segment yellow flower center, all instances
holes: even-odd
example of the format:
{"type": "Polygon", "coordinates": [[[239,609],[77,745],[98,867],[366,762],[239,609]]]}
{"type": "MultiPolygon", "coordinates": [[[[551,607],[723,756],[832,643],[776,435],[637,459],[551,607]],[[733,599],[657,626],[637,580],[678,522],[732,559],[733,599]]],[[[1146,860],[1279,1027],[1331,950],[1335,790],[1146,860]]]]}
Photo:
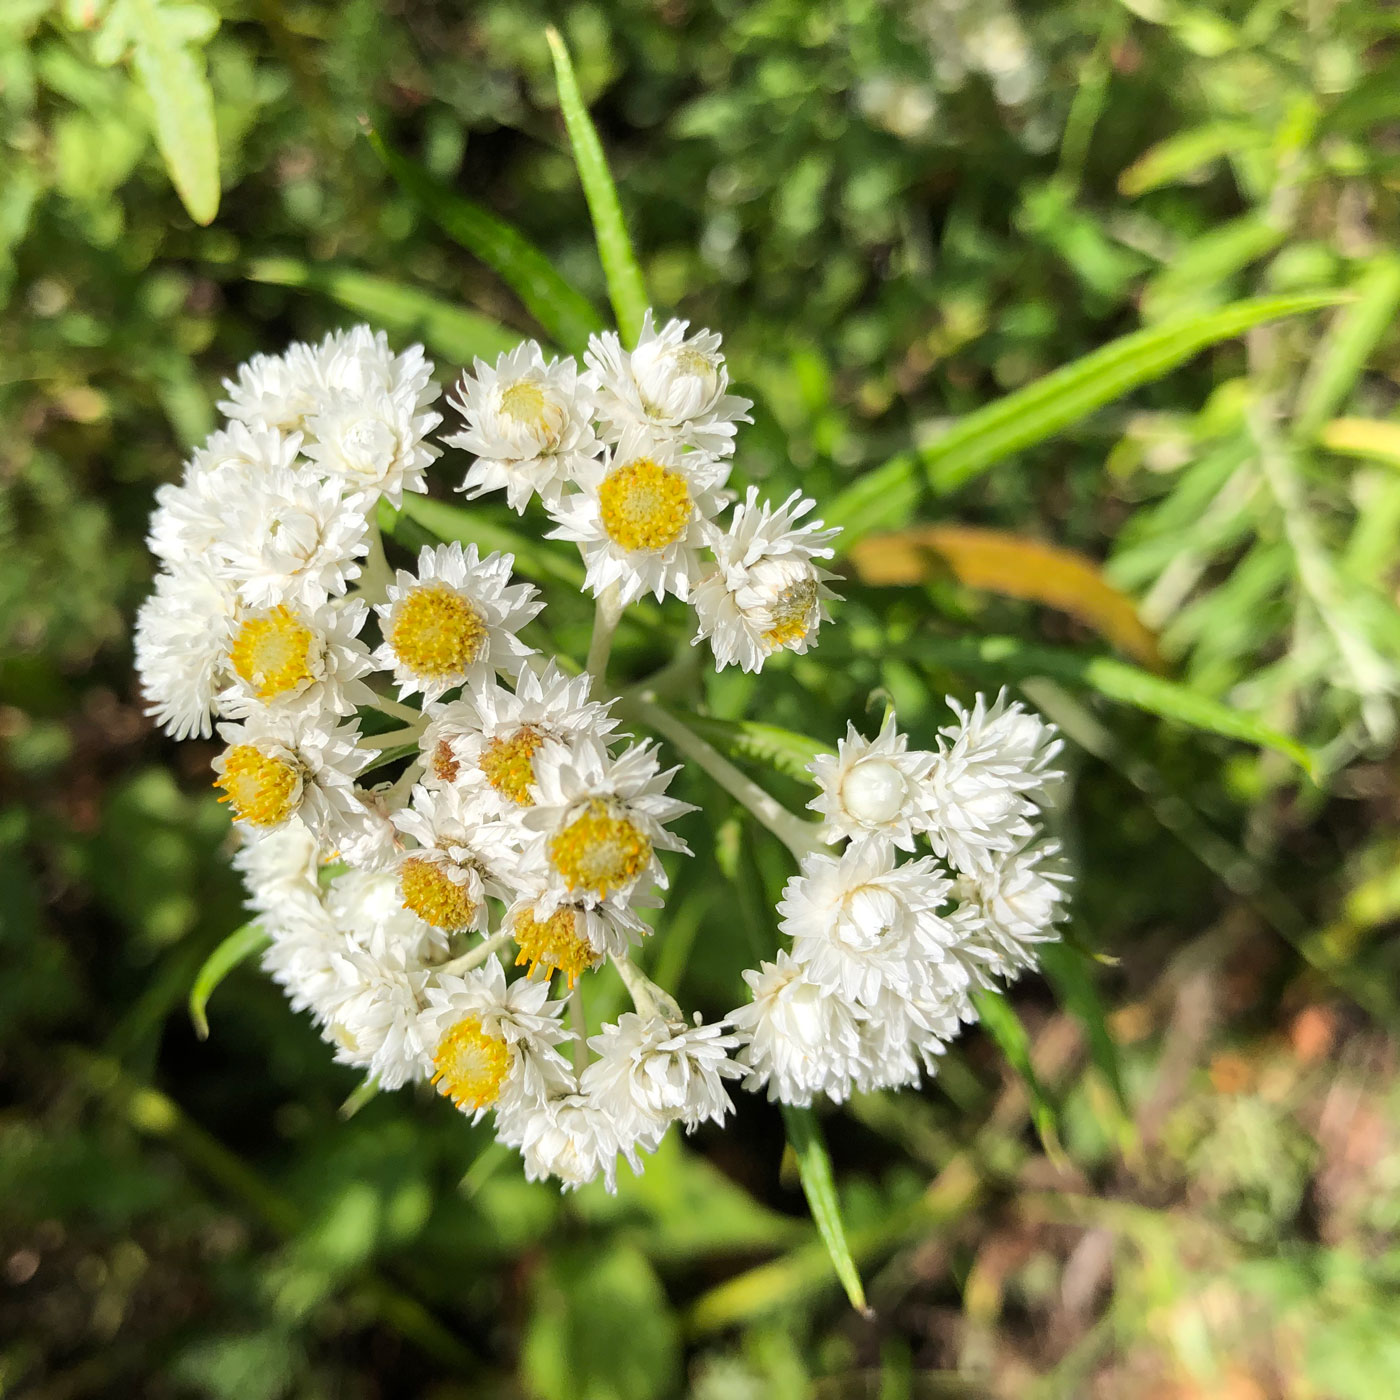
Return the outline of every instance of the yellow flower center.
{"type": "Polygon", "coordinates": [[[430,1081],[460,1109],[473,1112],[488,1107],[498,1099],[501,1086],[510,1069],[510,1049],[504,1038],[485,1032],[480,1017],[468,1016],[451,1027],[441,1040],[433,1056],[435,1071],[430,1081]]]}
{"type": "Polygon", "coordinates": [[[296,613],[283,604],[262,615],[249,617],[241,624],[231,648],[230,660],[235,671],[253,690],[259,699],[268,700],[292,691],[314,678],[311,665],[315,634],[296,613]]]}
{"type": "Polygon", "coordinates": [[[400,866],[400,884],[404,905],[430,925],[448,932],[457,932],[470,928],[478,907],[466,886],[453,880],[442,862],[411,856],[400,866]]]}
{"type": "Polygon", "coordinates": [[[415,587],[398,602],[392,615],[388,640],[398,659],[415,675],[435,680],[462,674],[476,660],[487,640],[487,627],[481,615],[471,603],[445,583],[435,582],[415,587]]]}
{"type": "Polygon", "coordinates": [[[615,814],[607,802],[595,799],[568,825],[548,842],[549,858],[571,892],[588,891],[601,898],[629,886],[646,866],[652,856],[652,844],[649,838],[627,818],[615,814]]]}
{"type": "Polygon", "coordinates": [[[533,976],[537,967],[543,967],[548,972],[555,968],[566,975],[569,987],[573,986],[578,976],[595,965],[599,956],[589,943],[578,934],[576,913],[572,908],[562,908],[543,921],[536,920],[527,909],[516,914],[512,931],[519,950],[515,965],[529,964],[529,975],[533,976]]]}
{"type": "Polygon", "coordinates": [[[479,760],[479,767],[495,790],[518,805],[531,806],[533,802],[528,789],[535,779],[531,758],[544,742],[543,736],[530,726],[523,726],[507,739],[495,738],[489,742],[479,760]]]}
{"type": "Polygon", "coordinates": [[[225,752],[223,772],[215,779],[214,786],[225,789],[219,801],[231,804],[237,820],[246,821],[256,826],[273,827],[287,820],[299,804],[301,793],[301,773],[295,764],[285,759],[264,753],[253,744],[236,744],[225,752]]]}
{"type": "Polygon", "coordinates": [[[542,389],[536,381],[525,379],[513,383],[501,393],[500,404],[501,413],[517,422],[538,427],[545,415],[546,402],[542,389]]]}
{"type": "Polygon", "coordinates": [[[692,502],[687,482],[680,472],[666,468],[650,458],[642,457],[619,466],[606,477],[599,488],[601,517],[606,533],[615,544],[628,551],[665,549],[683,535],[692,515],[692,502]]]}
{"type": "Polygon", "coordinates": [[[764,640],[776,649],[802,640],[806,635],[811,612],[818,596],[818,584],[816,578],[805,578],[795,581],[782,591],[771,610],[772,626],[763,633],[764,640]]]}

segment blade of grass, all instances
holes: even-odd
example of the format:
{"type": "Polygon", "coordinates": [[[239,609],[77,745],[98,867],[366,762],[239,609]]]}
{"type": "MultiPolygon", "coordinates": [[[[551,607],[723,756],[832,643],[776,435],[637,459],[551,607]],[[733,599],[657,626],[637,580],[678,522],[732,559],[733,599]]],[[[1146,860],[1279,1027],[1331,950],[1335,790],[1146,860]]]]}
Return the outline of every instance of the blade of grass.
{"type": "Polygon", "coordinates": [[[481,315],[450,304],[425,291],[344,266],[332,264],[314,266],[291,258],[271,257],[254,260],[246,269],[246,276],[253,281],[307,290],[321,295],[404,336],[417,335],[431,351],[455,364],[468,364],[476,357],[493,360],[519,343],[520,335],[481,315]]]}
{"type": "Polygon", "coordinates": [[[1040,950],[1041,968],[1055,990],[1060,1003],[1071,1011],[1086,1031],[1091,1057],[1110,1086],[1120,1106],[1127,1112],[1127,1103],[1117,1046],[1107,1027],[1106,1013],[1089,971],[1089,959],[1078,949],[1064,942],[1046,943],[1040,950]]]}
{"type": "Polygon", "coordinates": [[[269,936],[258,922],[250,922],[241,926],[221,941],[203,963],[196,975],[189,994],[188,1005],[189,1014],[198,1038],[204,1041],[208,1036],[207,1004],[212,994],[227,974],[270,941],[269,936]]]}
{"type": "Polygon", "coordinates": [[[551,26],[546,29],[556,76],[560,105],[589,209],[610,297],[624,343],[629,347],[636,344],[648,302],[642,275],[626,229],[617,191],[595,128],[583,102],[568,50],[558,30],[551,26]]]}
{"type": "Polygon", "coordinates": [[[985,990],[972,995],[982,1024],[1023,1082],[1030,1104],[1030,1117],[1048,1157],[1058,1166],[1066,1161],[1059,1138],[1056,1112],[1032,1064],[1030,1038],[1020,1018],[1005,997],[995,992],[985,990]]]}
{"type": "Polygon", "coordinates": [[[488,210],[448,189],[419,165],[391,149],[376,130],[366,123],[366,137],[394,181],[444,232],[494,270],[518,296],[543,329],[562,349],[581,353],[591,334],[602,329],[604,324],[595,307],[554,269],[547,257],[518,230],[488,210]]]}
{"type": "Polygon", "coordinates": [[[782,1112],[788,1139],[796,1158],[802,1185],[812,1216],[832,1264],[853,1308],[864,1315],[868,1312],[863,1286],[848,1244],[836,1194],[830,1159],[815,1116],[811,1109],[782,1105],[782,1112]]]}

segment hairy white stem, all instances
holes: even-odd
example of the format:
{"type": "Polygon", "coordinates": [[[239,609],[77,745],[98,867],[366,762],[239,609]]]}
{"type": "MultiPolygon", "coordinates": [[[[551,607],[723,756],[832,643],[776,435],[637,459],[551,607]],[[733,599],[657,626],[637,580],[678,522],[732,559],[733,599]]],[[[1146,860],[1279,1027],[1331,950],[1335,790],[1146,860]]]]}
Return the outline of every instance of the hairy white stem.
{"type": "Polygon", "coordinates": [[[597,598],[593,627],[585,669],[595,682],[601,683],[605,674],[614,636],[622,611],[618,584],[612,584],[597,598]]]}
{"type": "Polygon", "coordinates": [[[684,1024],[684,1016],[679,1006],[671,996],[653,982],[626,956],[615,956],[612,961],[631,998],[636,1011],[645,1018],[660,1016],[670,1022],[684,1024]]]}
{"type": "Polygon", "coordinates": [[[460,975],[482,964],[512,941],[513,933],[507,929],[491,935],[466,953],[451,961],[440,965],[434,970],[438,973],[460,975]]]}

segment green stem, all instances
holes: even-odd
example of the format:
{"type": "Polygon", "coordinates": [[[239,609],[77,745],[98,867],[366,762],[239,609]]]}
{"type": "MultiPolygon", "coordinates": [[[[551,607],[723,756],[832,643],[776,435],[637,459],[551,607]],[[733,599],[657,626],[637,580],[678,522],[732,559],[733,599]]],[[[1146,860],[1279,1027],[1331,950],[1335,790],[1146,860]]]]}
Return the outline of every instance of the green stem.
{"type": "Polygon", "coordinates": [[[370,735],[362,735],[357,742],[359,747],[381,751],[407,744],[417,742],[426,726],[426,716],[419,723],[407,725],[401,728],[370,735]]]}
{"type": "Polygon", "coordinates": [[[593,627],[586,664],[586,671],[594,681],[601,683],[605,675],[615,633],[623,610],[618,585],[613,583],[597,598],[593,627]]]}
{"type": "Polygon", "coordinates": [[[509,930],[503,930],[488,937],[466,953],[433,969],[438,974],[463,975],[484,963],[513,940],[513,933],[509,930]]]}
{"type": "Polygon", "coordinates": [[[673,1023],[684,1023],[684,1017],[676,1001],[653,982],[627,956],[616,956],[612,959],[613,965],[627,990],[638,1013],[647,1018],[661,1017],[673,1023]]]}

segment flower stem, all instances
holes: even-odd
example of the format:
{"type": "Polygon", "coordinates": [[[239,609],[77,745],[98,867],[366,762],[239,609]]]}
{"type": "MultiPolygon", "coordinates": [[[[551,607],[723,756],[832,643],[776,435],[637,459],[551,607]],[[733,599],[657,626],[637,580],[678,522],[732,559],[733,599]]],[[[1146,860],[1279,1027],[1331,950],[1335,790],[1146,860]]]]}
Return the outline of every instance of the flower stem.
{"type": "Polygon", "coordinates": [[[423,712],[386,696],[376,694],[371,704],[389,716],[403,720],[410,726],[418,724],[425,719],[423,712]]]}
{"type": "Polygon", "coordinates": [[[585,669],[595,682],[601,683],[605,674],[615,632],[623,610],[618,585],[613,583],[597,598],[593,627],[585,669]]]}
{"type": "Polygon", "coordinates": [[[491,935],[465,954],[436,968],[436,973],[458,975],[471,970],[487,961],[492,956],[512,941],[513,933],[508,929],[491,935]]]}
{"type": "Polygon", "coordinates": [[[671,742],[744,806],[766,827],[783,842],[799,861],[822,846],[818,825],[798,817],[752,780],[680,719],[654,702],[647,693],[623,697],[620,709],[628,711],[671,742]]]}
{"type": "Polygon", "coordinates": [[[684,1017],[678,1005],[670,995],[656,985],[627,956],[615,956],[612,961],[632,1000],[636,1011],[641,1015],[648,1018],[660,1016],[671,1022],[684,1023],[684,1017]]]}
{"type": "Polygon", "coordinates": [[[418,741],[425,727],[424,723],[420,722],[380,733],[361,736],[357,742],[358,747],[381,751],[418,741]]]}
{"type": "Polygon", "coordinates": [[[357,584],[359,591],[367,602],[373,603],[382,601],[395,575],[388,563],[384,548],[381,530],[376,520],[371,518],[369,522],[369,550],[357,584]]]}
{"type": "Polygon", "coordinates": [[[573,1033],[572,1058],[576,1075],[581,1074],[587,1065],[587,1024],[581,988],[577,983],[569,992],[568,1001],[568,1012],[570,1027],[573,1033]]]}

